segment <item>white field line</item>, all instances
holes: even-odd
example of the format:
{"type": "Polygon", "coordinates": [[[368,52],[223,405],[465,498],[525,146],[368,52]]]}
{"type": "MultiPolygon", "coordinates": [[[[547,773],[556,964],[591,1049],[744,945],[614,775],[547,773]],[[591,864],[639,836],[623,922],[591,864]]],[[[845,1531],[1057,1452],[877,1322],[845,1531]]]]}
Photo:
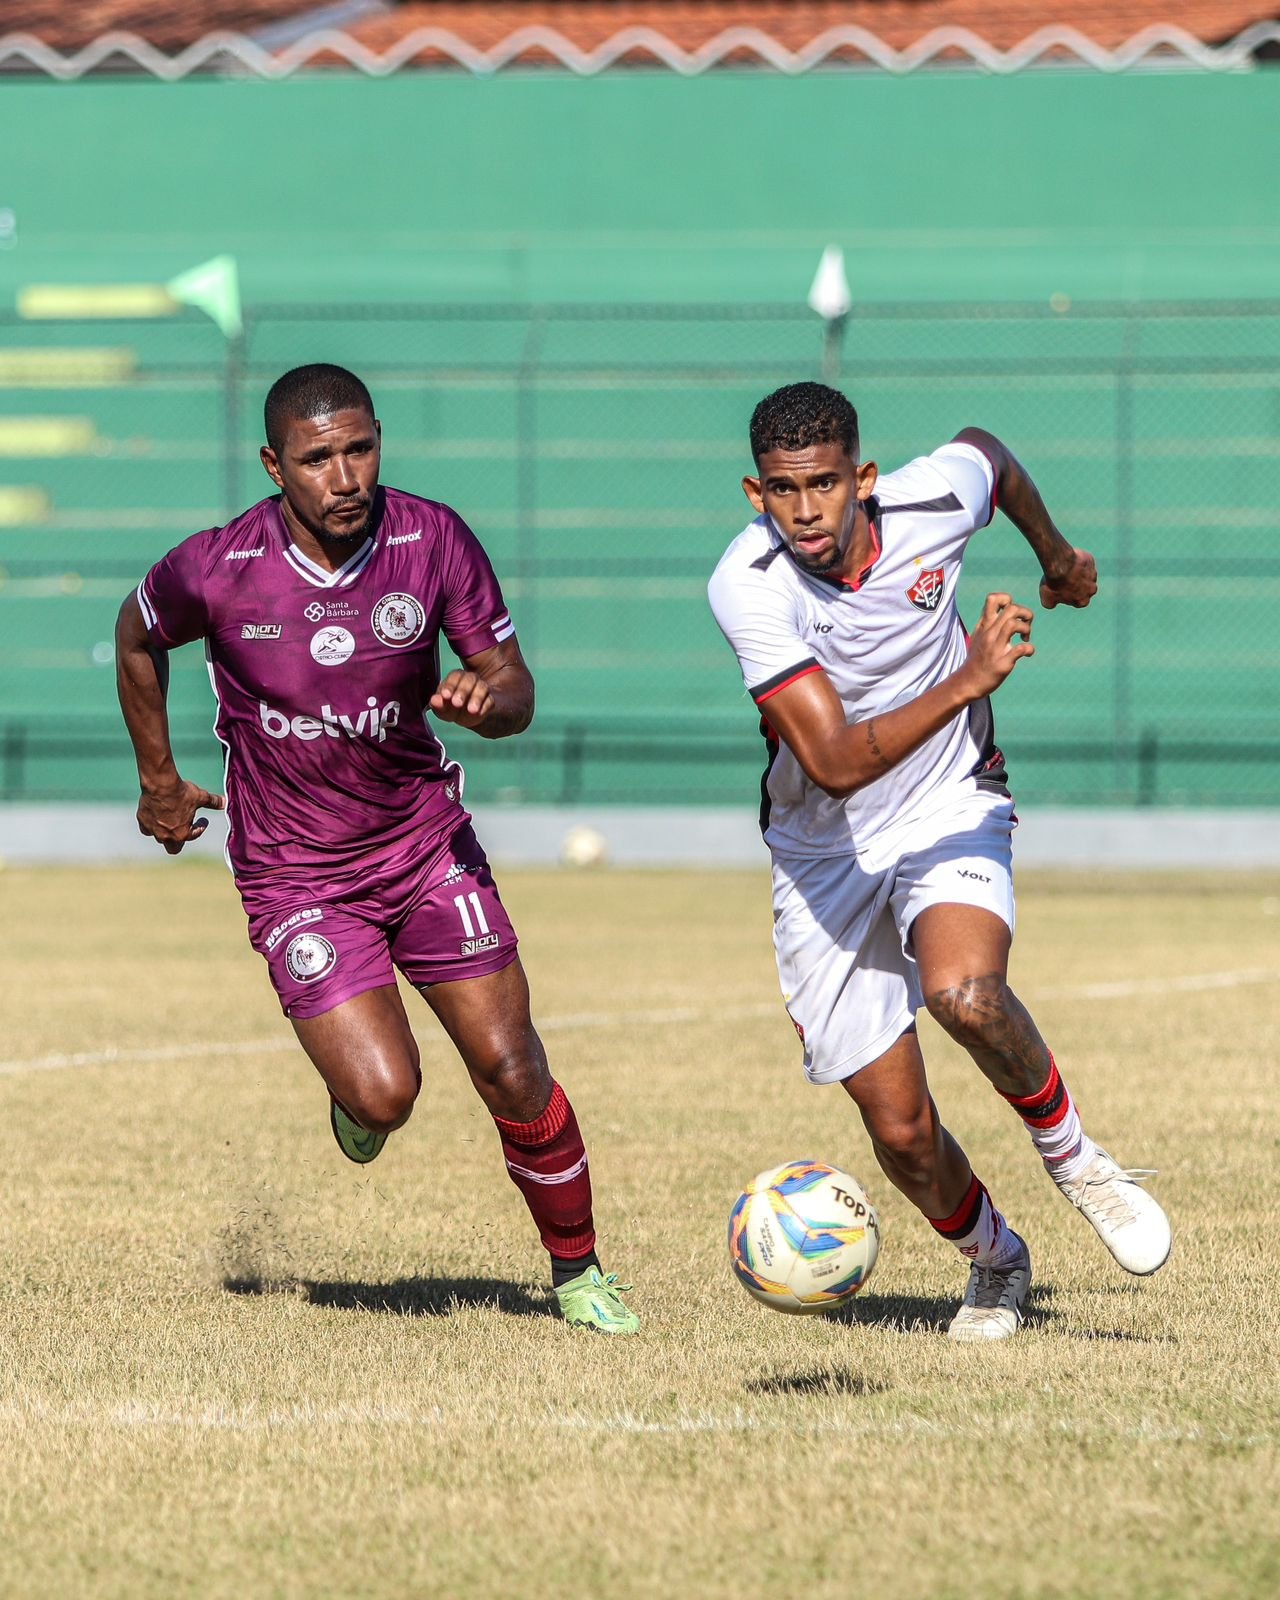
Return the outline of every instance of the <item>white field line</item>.
{"type": "MultiPolygon", "coordinates": [[[[119,1046],[96,1051],[51,1054],[32,1058],[0,1061],[0,1075],[128,1062],[157,1062],[221,1056],[238,1056],[298,1050],[297,1040],[289,1033],[262,1039],[233,1042],[211,1041],[148,1047],[119,1046]]],[[[715,1008],[687,1007],[633,1011],[585,1012],[536,1020],[539,1033],[552,1033],[604,1027],[681,1024],[721,1018],[742,1019],[775,1015],[782,1009],[780,1000],[733,1007],[715,1008]]]]}
{"type": "Polygon", "coordinates": [[[1036,1000],[1082,999],[1111,999],[1191,993],[1275,982],[1280,980],[1280,972],[1274,969],[1254,968],[1184,976],[1179,978],[1161,978],[1126,980],[1038,990],[1033,993],[1036,1000]]]}
{"type": "MultiPolygon", "coordinates": [[[[707,1412],[681,1413],[667,1419],[651,1419],[627,1411],[602,1415],[549,1412],[517,1420],[522,1430],[641,1436],[675,1436],[695,1434],[754,1434],[776,1436],[836,1435],[855,1438],[950,1439],[1029,1438],[1045,1433],[1080,1440],[1121,1439],[1151,1443],[1200,1443],[1217,1447],[1257,1448],[1277,1443],[1277,1435],[1268,1432],[1243,1434],[1212,1428],[1174,1427],[1145,1420],[1114,1428],[1064,1419],[1038,1424],[1035,1418],[975,1419],[972,1424],[940,1423],[916,1416],[891,1420],[828,1418],[790,1422],[737,1410],[724,1415],[707,1412]]],[[[332,1408],[305,1404],[267,1410],[214,1403],[177,1407],[133,1399],[113,1406],[90,1403],[54,1407],[38,1402],[0,1407],[0,1427],[147,1429],[205,1432],[261,1433],[294,1430],[401,1428],[415,1430],[462,1428],[471,1433],[485,1426],[508,1426],[517,1421],[512,1415],[450,1414],[441,1408],[343,1404],[332,1408]]]]}
{"type": "MultiPolygon", "coordinates": [[[[0,1060],[0,1075],[131,1062],[153,1062],[285,1052],[298,1048],[292,1036],[282,1034],[263,1039],[233,1042],[211,1041],[150,1047],[114,1047],[96,1051],[51,1054],[23,1059],[0,1060]]],[[[1140,979],[1040,989],[1028,992],[1033,1001],[1124,999],[1129,997],[1174,995],[1280,982],[1280,969],[1250,968],[1169,978],[1140,979]]],[[[609,1027],[659,1026],[713,1020],[738,1020],[777,1015],[781,1005],[777,1000],[746,1005],[711,1008],[687,1007],[633,1011],[585,1012],[537,1020],[539,1032],[550,1033],[609,1027]]]]}

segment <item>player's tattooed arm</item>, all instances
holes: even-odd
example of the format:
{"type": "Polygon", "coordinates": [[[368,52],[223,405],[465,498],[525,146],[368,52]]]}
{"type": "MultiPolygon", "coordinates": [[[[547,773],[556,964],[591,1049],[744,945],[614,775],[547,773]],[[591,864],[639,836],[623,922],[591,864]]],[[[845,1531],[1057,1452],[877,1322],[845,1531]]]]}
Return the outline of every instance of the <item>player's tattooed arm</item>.
{"type": "Polygon", "coordinates": [[[877,740],[876,733],[876,725],[874,720],[869,720],[864,724],[868,754],[887,771],[893,764],[885,757],[877,740]]]}
{"type": "Polygon", "coordinates": [[[1096,564],[1091,553],[1072,546],[1057,528],[1028,472],[1004,443],[985,430],[969,426],[956,435],[955,442],[974,446],[986,456],[993,469],[997,505],[1021,532],[1039,560],[1044,577],[1040,585],[1040,600],[1047,610],[1062,604],[1078,607],[1086,607],[1098,590],[1096,564]]]}
{"type": "Polygon", "coordinates": [[[225,799],[183,779],[178,772],[170,743],[166,701],[169,672],[168,653],[152,644],[135,594],[131,594],[122,605],[116,628],[117,689],[122,712],[135,753],[141,791],[137,814],[139,832],[158,841],[168,853],[175,854],[205,831],[209,819],[195,816],[200,809],[224,809],[225,799]]]}
{"type": "Polygon", "coordinates": [[[763,700],[760,711],[797,760],[810,780],[834,798],[857,792],[899,764],[970,705],[994,692],[1021,660],[1036,653],[1030,641],[1033,613],[1006,594],[991,594],[970,636],[968,657],[960,668],[913,700],[868,719],[849,724],[842,704],[826,671],[806,672],[763,700]]]}
{"type": "Polygon", "coordinates": [[[450,672],[438,685],[429,702],[431,714],[438,719],[469,728],[487,739],[507,737],[523,731],[532,720],[534,705],[534,682],[514,637],[473,656],[463,658],[463,667],[450,672]]]}

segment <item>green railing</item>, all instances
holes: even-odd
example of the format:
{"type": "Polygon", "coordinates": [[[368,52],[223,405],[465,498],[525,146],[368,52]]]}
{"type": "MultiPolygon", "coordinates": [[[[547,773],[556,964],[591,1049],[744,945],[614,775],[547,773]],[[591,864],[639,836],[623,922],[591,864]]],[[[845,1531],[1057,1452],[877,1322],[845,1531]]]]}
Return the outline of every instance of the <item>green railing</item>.
{"type": "MultiPolygon", "coordinates": [[[[1036,659],[1020,669],[996,700],[998,730],[1020,798],[1083,803],[1271,803],[1280,801],[1280,695],[1277,690],[1280,559],[1272,529],[1280,499],[1280,304],[880,305],[852,315],[837,349],[811,314],[777,306],[250,306],[243,338],[228,343],[196,313],[161,323],[0,324],[0,779],[5,797],[125,797],[133,771],[112,698],[110,628],[121,595],[164,550],[197,528],[219,522],[271,488],[256,462],[262,394],[284,367],[319,358],[350,364],[370,383],[385,430],[384,481],[455,504],[481,535],[497,566],[540,690],[535,728],[509,746],[451,737],[476,796],[552,800],[728,802],[753,793],[761,761],[754,714],[704,602],[706,575],[750,513],[739,491],[750,407],[771,386],[833,370],[862,413],[864,449],[887,469],[976,423],[1003,436],[1031,469],[1064,531],[1098,555],[1103,589],[1090,611],[1041,618],[1036,659]]],[[[214,783],[220,767],[203,659],[194,648],[174,656],[173,725],[192,775],[214,783]]],[[[996,586],[1034,601],[1035,565],[1013,529],[1000,519],[972,542],[962,599],[969,612],[996,586]]]]}

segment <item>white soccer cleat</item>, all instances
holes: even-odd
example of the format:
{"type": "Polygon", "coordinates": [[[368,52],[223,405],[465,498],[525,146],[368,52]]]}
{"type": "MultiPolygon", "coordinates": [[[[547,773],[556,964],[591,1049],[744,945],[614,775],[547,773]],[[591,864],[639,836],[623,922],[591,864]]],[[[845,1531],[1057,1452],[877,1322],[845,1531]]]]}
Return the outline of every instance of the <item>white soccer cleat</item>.
{"type": "Polygon", "coordinates": [[[1159,1269],[1168,1258],[1173,1244],[1170,1223],[1158,1202],[1140,1186],[1140,1180],[1156,1175],[1152,1169],[1123,1170],[1107,1153],[1100,1148],[1081,1176],[1073,1180],[1059,1181],[1058,1186],[1069,1201],[1087,1218],[1122,1268],[1135,1275],[1150,1275],[1159,1269]]]}
{"type": "Polygon", "coordinates": [[[996,1267],[974,1264],[961,1306],[948,1328],[948,1337],[959,1342],[984,1342],[1008,1338],[1016,1333],[1023,1319],[1023,1307],[1030,1287],[1032,1274],[1029,1253],[1026,1243],[1019,1238],[1020,1254],[1008,1265],[996,1267]]]}

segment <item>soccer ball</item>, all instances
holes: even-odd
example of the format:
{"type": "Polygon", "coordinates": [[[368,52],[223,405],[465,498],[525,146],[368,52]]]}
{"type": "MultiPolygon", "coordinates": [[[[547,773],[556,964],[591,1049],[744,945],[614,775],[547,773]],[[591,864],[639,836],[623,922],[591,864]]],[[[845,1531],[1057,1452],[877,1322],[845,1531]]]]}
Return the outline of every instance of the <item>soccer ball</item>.
{"type": "Polygon", "coordinates": [[[730,1259],[735,1275],[753,1297],[772,1309],[795,1314],[814,1314],[846,1302],[862,1288],[872,1273],[879,1251],[879,1222],[874,1207],[857,1180],[838,1168],[814,1160],[795,1160],[763,1172],[749,1184],[730,1212],[728,1235],[730,1259]]]}
{"type": "Polygon", "coordinates": [[[563,838],[560,855],[561,861],[566,865],[583,868],[603,865],[607,859],[607,843],[603,835],[587,825],[579,825],[570,829],[563,838]]]}

